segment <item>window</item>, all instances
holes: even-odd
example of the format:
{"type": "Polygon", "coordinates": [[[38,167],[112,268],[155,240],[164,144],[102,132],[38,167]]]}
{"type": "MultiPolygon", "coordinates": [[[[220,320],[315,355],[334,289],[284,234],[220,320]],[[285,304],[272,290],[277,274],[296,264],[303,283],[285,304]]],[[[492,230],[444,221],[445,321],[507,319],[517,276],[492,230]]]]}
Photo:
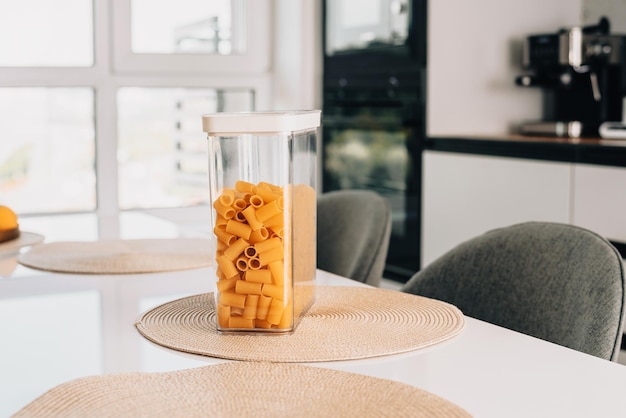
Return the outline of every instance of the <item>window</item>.
{"type": "Polygon", "coordinates": [[[0,66],[21,67],[40,67],[69,66],[86,67],[93,65],[93,13],[91,1],[81,0],[57,0],[53,2],[40,0],[4,0],[0,12],[0,66]]]}
{"type": "Polygon", "coordinates": [[[245,111],[253,108],[253,91],[246,89],[204,89],[123,87],[117,93],[119,204],[121,209],[188,206],[207,203],[208,160],[206,138],[201,129],[201,114],[225,111],[245,111]]]}
{"type": "Polygon", "coordinates": [[[199,53],[229,55],[245,53],[245,26],[233,27],[231,0],[213,0],[210,4],[204,0],[184,0],[176,2],[156,2],[149,0],[134,0],[131,5],[131,50],[135,53],[159,53],[163,54],[182,53],[199,53]]]}
{"type": "Polygon", "coordinates": [[[270,0],[129,0],[5,0],[0,15],[0,184],[0,204],[12,205],[19,214],[94,211],[105,214],[117,213],[119,209],[179,208],[206,204],[208,198],[206,172],[206,141],[201,122],[201,114],[222,111],[247,111],[267,107],[269,84],[270,0]]]}
{"type": "Polygon", "coordinates": [[[42,212],[92,211],[96,209],[94,117],[94,100],[93,89],[88,87],[25,87],[21,88],[0,88],[0,130],[3,138],[0,142],[0,201],[5,201],[21,212],[33,213],[42,212]]]}
{"type": "Polygon", "coordinates": [[[269,50],[270,42],[270,11],[269,0],[113,0],[113,17],[116,24],[115,34],[114,65],[119,71],[154,73],[173,71],[201,74],[260,74],[269,70],[270,56],[269,50]]]}

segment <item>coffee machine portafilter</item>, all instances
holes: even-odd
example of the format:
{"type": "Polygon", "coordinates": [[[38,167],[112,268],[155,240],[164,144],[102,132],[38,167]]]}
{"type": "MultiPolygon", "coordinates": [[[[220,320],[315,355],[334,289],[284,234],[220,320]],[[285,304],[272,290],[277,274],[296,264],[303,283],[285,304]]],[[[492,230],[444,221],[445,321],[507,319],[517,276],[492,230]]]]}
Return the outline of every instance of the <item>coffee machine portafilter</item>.
{"type": "Polygon", "coordinates": [[[607,121],[622,121],[623,98],[626,93],[626,35],[611,35],[609,19],[602,17],[598,24],[592,26],[564,28],[553,34],[531,35],[525,41],[523,52],[523,64],[528,73],[516,77],[516,85],[523,87],[537,87],[543,90],[543,120],[522,123],[520,127],[521,133],[531,135],[579,137],[584,136],[598,136],[599,125],[607,121]]]}

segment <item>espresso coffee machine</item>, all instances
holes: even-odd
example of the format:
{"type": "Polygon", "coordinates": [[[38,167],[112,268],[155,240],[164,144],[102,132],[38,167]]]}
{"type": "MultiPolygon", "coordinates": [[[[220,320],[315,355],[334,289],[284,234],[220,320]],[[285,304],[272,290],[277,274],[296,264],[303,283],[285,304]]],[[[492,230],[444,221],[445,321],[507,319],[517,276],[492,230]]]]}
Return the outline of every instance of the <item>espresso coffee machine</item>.
{"type": "Polygon", "coordinates": [[[529,36],[526,40],[524,47],[523,64],[528,73],[517,77],[516,84],[523,87],[540,87],[544,92],[543,121],[523,123],[520,127],[521,133],[531,135],[579,137],[584,136],[598,136],[598,128],[605,121],[622,121],[623,98],[626,93],[626,35],[610,35],[610,24],[607,18],[602,18],[597,25],[562,29],[555,33],[529,36]]]}

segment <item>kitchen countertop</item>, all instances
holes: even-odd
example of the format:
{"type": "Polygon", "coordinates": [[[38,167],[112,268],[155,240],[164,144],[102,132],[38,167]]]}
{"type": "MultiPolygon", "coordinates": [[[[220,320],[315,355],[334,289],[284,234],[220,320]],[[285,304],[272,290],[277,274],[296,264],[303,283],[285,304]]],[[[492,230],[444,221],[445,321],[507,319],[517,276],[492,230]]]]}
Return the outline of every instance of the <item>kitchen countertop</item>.
{"type": "Polygon", "coordinates": [[[519,158],[611,166],[626,167],[626,140],[595,138],[577,138],[530,136],[512,134],[494,135],[469,135],[431,136],[426,138],[424,149],[432,151],[440,151],[519,158]]]}

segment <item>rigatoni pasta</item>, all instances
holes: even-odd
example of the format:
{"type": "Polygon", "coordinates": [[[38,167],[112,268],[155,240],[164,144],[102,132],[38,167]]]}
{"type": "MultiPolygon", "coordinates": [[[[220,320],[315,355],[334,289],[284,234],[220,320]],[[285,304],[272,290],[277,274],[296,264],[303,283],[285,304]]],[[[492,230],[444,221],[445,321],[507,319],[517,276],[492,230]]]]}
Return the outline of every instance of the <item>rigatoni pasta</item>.
{"type": "MultiPolygon", "coordinates": [[[[244,181],[236,181],[234,189],[226,188],[213,204],[217,214],[214,232],[218,241],[216,258],[217,264],[217,322],[219,330],[238,329],[264,329],[288,330],[294,327],[294,301],[292,271],[294,255],[288,250],[292,244],[283,232],[290,226],[297,230],[289,216],[285,216],[285,191],[280,187],[263,182],[255,185],[244,181]]],[[[293,192],[292,198],[306,196],[308,201],[303,204],[308,207],[307,215],[314,211],[315,193],[310,186],[301,185],[288,188],[287,196],[293,192]],[[306,192],[298,191],[306,187],[306,192]]],[[[315,218],[298,218],[298,222],[309,222],[313,228],[305,228],[309,234],[314,234],[315,218]]],[[[306,268],[312,270],[305,280],[310,280],[314,274],[314,264],[305,260],[306,268]]],[[[314,252],[307,256],[314,261],[314,252]]],[[[299,258],[303,260],[308,257],[301,254],[299,258]]],[[[301,208],[302,203],[295,206],[301,208]]]]}

